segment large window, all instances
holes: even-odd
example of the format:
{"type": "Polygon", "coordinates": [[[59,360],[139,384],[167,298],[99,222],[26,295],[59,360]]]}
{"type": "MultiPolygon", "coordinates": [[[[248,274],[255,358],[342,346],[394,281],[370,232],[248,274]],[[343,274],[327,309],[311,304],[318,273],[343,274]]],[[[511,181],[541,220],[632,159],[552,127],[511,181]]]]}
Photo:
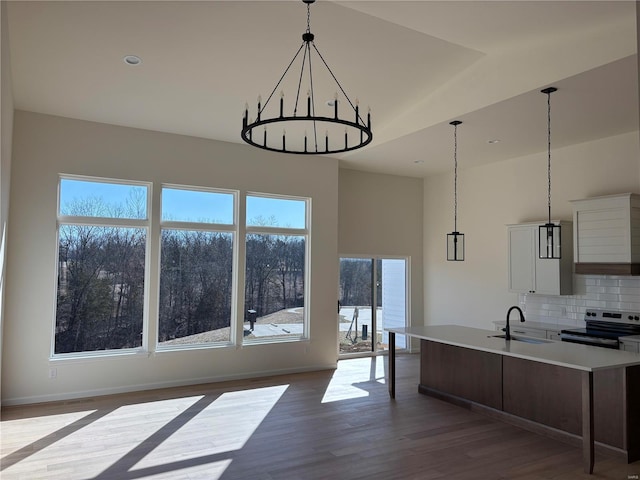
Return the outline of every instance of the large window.
{"type": "Polygon", "coordinates": [[[181,345],[193,345],[232,342],[232,305],[235,217],[234,213],[235,195],[230,192],[194,190],[171,187],[162,187],[162,217],[158,338],[159,347],[175,347],[181,345]]]}
{"type": "Polygon", "coordinates": [[[58,210],[58,264],[57,301],[54,346],[55,354],[134,348],[141,347],[143,340],[143,328],[146,250],[148,226],[148,203],[150,188],[147,184],[123,183],[62,178],[60,182],[58,210]]]}
{"type": "Polygon", "coordinates": [[[151,183],[69,176],[63,176],[59,182],[57,297],[53,351],[54,355],[112,353],[127,350],[159,351],[252,343],[291,341],[308,338],[308,321],[305,307],[308,285],[309,199],[259,194],[245,194],[245,216],[237,210],[242,199],[239,191],[162,184],[159,194],[159,210],[152,209],[151,183]],[[238,275],[239,264],[244,270],[245,276],[238,275]]]}
{"type": "Polygon", "coordinates": [[[304,199],[250,195],[247,199],[246,216],[247,220],[245,290],[245,320],[249,323],[245,327],[244,336],[246,342],[265,341],[307,337],[307,322],[304,308],[306,292],[306,265],[308,241],[308,201],[304,199]]]}

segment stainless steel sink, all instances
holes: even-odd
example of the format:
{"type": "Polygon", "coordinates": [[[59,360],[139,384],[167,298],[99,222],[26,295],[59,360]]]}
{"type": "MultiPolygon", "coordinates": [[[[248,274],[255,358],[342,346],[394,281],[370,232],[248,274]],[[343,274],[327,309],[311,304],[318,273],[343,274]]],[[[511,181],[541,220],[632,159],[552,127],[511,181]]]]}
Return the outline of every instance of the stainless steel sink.
{"type": "MultiPolygon", "coordinates": [[[[524,343],[537,344],[550,343],[553,341],[548,340],[529,337],[524,337],[511,335],[511,340],[515,341],[526,342],[524,343]]],[[[498,335],[488,336],[491,338],[499,338],[503,339],[506,337],[503,333],[502,335],[498,335]]]]}

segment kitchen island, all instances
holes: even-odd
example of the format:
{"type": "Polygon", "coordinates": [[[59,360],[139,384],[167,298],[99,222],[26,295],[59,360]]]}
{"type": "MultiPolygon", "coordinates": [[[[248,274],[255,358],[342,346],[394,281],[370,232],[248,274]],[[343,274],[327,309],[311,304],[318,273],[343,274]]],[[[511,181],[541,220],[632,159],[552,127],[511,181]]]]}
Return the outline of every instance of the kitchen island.
{"type": "Polygon", "coordinates": [[[534,343],[495,337],[498,332],[455,325],[440,325],[386,329],[389,333],[389,394],[395,398],[395,334],[401,334],[421,339],[421,366],[419,392],[482,410],[496,417],[561,438],[582,436],[584,471],[593,473],[595,442],[610,450],[624,454],[629,463],[640,458],[640,356],[629,352],[548,340],[538,340],[534,343]]]}

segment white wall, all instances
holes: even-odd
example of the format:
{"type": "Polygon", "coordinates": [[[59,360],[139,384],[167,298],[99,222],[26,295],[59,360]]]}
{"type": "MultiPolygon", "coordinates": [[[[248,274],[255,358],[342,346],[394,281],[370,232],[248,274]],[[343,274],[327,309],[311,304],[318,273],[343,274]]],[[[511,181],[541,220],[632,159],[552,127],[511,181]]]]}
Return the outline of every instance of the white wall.
{"type": "MultiPolygon", "coordinates": [[[[453,181],[452,174],[429,177],[424,182],[425,294],[425,324],[455,323],[491,329],[491,322],[503,319],[509,306],[519,303],[518,295],[507,292],[507,224],[544,220],[547,213],[546,152],[538,154],[471,169],[464,169],[464,158],[459,158],[458,201],[458,229],[465,234],[466,254],[464,262],[447,262],[445,236],[453,227],[453,181]]],[[[553,219],[572,220],[570,200],[623,192],[640,192],[640,152],[638,131],[576,145],[552,151],[552,215],[553,219]]]]}
{"type": "Polygon", "coordinates": [[[341,169],[339,179],[339,213],[338,246],[340,255],[382,255],[410,257],[410,323],[416,325],[423,325],[423,187],[421,179],[370,173],[341,169]]]}
{"type": "MultiPolygon", "coordinates": [[[[0,7],[0,72],[1,76],[0,83],[0,380],[2,369],[2,351],[4,316],[6,245],[7,224],[9,212],[10,174],[11,167],[13,120],[14,110],[9,45],[7,11],[7,2],[1,2],[0,7]]],[[[1,404],[1,385],[0,387],[0,406],[1,404]]]]}
{"type": "MultiPolygon", "coordinates": [[[[71,397],[285,372],[335,367],[337,356],[336,287],[338,283],[337,246],[338,166],[336,159],[275,154],[241,145],[16,111],[15,115],[7,276],[7,295],[5,315],[4,364],[2,395],[5,404],[43,401],[71,397]],[[56,200],[59,173],[152,181],[156,190],[162,182],[312,197],[312,224],[311,291],[309,301],[311,342],[292,343],[157,353],[148,357],[144,355],[49,362],[55,308],[56,200]],[[57,367],[57,378],[52,380],[47,377],[51,365],[57,367]]],[[[151,275],[151,282],[157,282],[157,276],[151,275]]]]}

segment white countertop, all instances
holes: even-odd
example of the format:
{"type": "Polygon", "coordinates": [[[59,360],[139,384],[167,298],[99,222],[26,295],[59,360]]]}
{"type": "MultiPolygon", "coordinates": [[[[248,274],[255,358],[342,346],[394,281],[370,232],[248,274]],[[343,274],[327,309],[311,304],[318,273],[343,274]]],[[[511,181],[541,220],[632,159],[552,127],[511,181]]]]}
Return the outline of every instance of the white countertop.
{"type": "Polygon", "coordinates": [[[636,353],[566,342],[547,340],[543,343],[532,344],[513,340],[508,342],[504,339],[492,337],[499,332],[457,325],[434,325],[384,329],[390,332],[445,344],[498,354],[585,371],[591,371],[640,365],[640,356],[636,353]]]}

